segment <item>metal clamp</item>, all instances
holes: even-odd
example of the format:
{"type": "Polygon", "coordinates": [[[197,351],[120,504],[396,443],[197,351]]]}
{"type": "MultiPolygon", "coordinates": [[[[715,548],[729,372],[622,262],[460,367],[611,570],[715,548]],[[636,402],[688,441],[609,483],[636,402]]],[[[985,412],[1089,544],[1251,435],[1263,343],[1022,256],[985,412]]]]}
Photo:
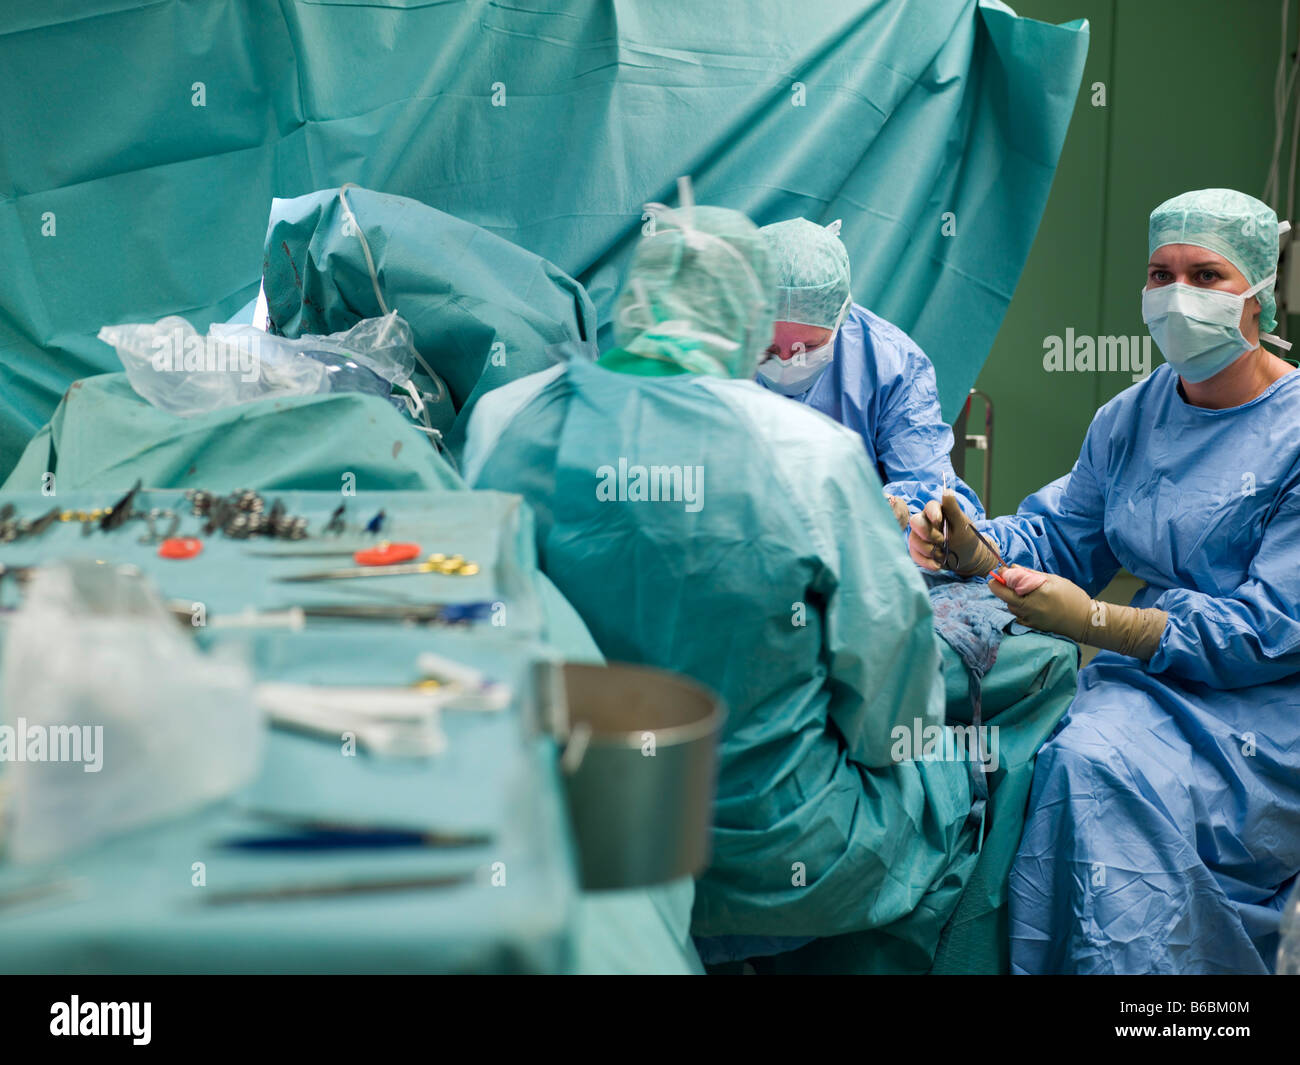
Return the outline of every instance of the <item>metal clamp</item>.
{"type": "Polygon", "coordinates": [[[154,544],[175,536],[180,524],[180,515],[174,510],[154,507],[141,517],[147,522],[147,532],[138,539],[141,544],[154,544]],[[170,519],[170,525],[165,533],[159,534],[155,522],[160,519],[170,519]]]}

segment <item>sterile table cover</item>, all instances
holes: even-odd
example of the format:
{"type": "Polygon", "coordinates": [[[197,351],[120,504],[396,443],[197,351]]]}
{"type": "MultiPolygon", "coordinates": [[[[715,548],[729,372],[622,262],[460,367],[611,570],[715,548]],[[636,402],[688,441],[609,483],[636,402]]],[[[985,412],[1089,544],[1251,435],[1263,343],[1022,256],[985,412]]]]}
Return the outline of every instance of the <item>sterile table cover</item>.
{"type": "MultiPolygon", "coordinates": [[[[277,584],[270,577],[350,563],[345,559],[266,559],[246,555],[248,550],[324,549],[329,537],[289,544],[208,537],[202,554],[189,561],[164,560],[139,540],[143,522],[84,536],[78,522],[57,523],[38,539],[0,546],[0,564],[20,565],[73,556],[134,564],[156,581],[168,599],[204,603],[208,620],[248,607],[269,608],[316,602],[410,602],[488,600],[506,604],[506,625],[478,624],[471,629],[408,629],[395,624],[309,621],[306,632],[204,628],[201,642],[243,645],[259,679],[310,683],[403,685],[418,680],[417,654],[432,650],[514,686],[516,702],[503,714],[444,711],[448,750],[430,762],[341,756],[338,743],[271,731],[261,774],[244,792],[200,812],[130,832],[46,866],[0,865],[0,970],[18,972],[229,972],[698,971],[686,934],[691,883],[600,898],[579,893],[553,746],[532,729],[532,665],[543,656],[597,662],[600,657],[583,623],[534,565],[529,515],[516,496],[461,490],[450,492],[368,492],[350,501],[344,543],[363,539],[358,522],[383,508],[390,535],[478,561],[481,573],[468,577],[412,575],[311,584],[277,584]],[[240,854],[216,847],[219,840],[267,827],[239,811],[249,806],[328,820],[411,823],[492,834],[490,845],[462,850],[402,850],[345,856],[240,854]],[[207,889],[228,889],[319,881],[474,872],[473,882],[428,891],[206,907],[192,882],[194,862],[204,862],[207,889]],[[11,902],[24,885],[60,884],[56,893],[21,904],[11,902]]],[[[337,492],[275,493],[318,530],[340,500],[337,492]]],[[[68,492],[56,500],[70,511],[113,503],[113,494],[68,492]]],[[[53,504],[46,495],[0,495],[24,516],[38,516],[53,504]]],[[[138,495],[135,508],[184,505],[179,490],[138,495]]],[[[191,535],[201,520],[189,515],[178,531],[191,535]]],[[[22,708],[3,708],[8,721],[22,708]]]]}
{"type": "MultiPolygon", "coordinates": [[[[342,755],[339,743],[271,731],[260,777],[236,797],[192,816],[118,836],[46,868],[11,867],[0,870],[0,894],[51,876],[71,886],[39,903],[0,908],[0,968],[7,972],[281,972],[560,971],[570,964],[569,926],[576,897],[553,754],[523,740],[517,715],[446,712],[442,720],[449,744],[445,754],[424,761],[342,755]],[[347,823],[420,825],[492,835],[490,844],[458,849],[413,848],[309,854],[230,851],[220,845],[230,837],[275,833],[278,826],[241,813],[247,807],[347,823]],[[472,882],[439,888],[327,898],[208,906],[204,895],[228,890],[473,873],[472,882]],[[194,885],[195,862],[202,863],[203,886],[194,885]]],[[[327,632],[259,639],[259,650],[274,659],[276,680],[311,683],[402,684],[417,681],[416,656],[434,650],[517,685],[527,682],[527,648],[488,647],[479,639],[398,629],[389,633],[327,632]]],[[[111,735],[106,735],[104,758],[112,758],[111,735]]]]}

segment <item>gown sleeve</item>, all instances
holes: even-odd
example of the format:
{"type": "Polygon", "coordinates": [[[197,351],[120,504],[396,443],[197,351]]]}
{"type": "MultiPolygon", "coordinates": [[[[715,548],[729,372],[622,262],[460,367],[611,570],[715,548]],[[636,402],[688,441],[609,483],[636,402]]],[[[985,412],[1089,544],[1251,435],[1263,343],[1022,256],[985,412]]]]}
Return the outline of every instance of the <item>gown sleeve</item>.
{"type": "Polygon", "coordinates": [[[1005,561],[1065,577],[1095,596],[1122,568],[1106,541],[1104,525],[1105,501],[1103,486],[1110,421],[1103,407],[1091,425],[1078,458],[1071,471],[1024,500],[1015,515],[976,522],[977,528],[997,544],[1005,561]]]}
{"type": "Polygon", "coordinates": [[[873,436],[878,461],[883,472],[885,493],[904,499],[913,511],[921,510],[927,502],[939,498],[946,477],[948,486],[956,493],[962,509],[972,518],[984,518],[984,509],[974,491],[957,476],[950,461],[955,436],[942,417],[933,365],[919,348],[895,342],[887,355],[882,349],[887,345],[878,341],[875,356],[880,364],[881,393],[878,399],[878,416],[873,436]]]}
{"type": "Polygon", "coordinates": [[[1169,620],[1156,653],[1143,667],[1149,672],[1167,674],[1224,690],[1265,684],[1300,672],[1300,546],[1300,485],[1295,485],[1283,496],[1266,525],[1261,544],[1243,582],[1228,595],[1216,596],[1184,588],[1166,590],[1151,605],[1169,612],[1169,620]]]}

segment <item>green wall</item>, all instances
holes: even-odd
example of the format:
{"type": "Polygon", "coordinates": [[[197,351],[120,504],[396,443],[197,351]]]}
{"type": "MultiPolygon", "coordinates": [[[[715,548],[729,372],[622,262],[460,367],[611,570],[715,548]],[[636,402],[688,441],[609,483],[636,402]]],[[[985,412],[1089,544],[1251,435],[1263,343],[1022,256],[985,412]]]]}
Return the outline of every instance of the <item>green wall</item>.
{"type": "MultiPolygon", "coordinates": [[[[1273,141],[1273,83],[1279,51],[1280,4],[1270,0],[1010,0],[1018,14],[1056,24],[1081,17],[1090,21],[1091,41],[1085,74],[1049,202],[1023,275],[993,349],[976,385],[994,399],[995,427],[992,499],[984,499],[992,514],[1012,512],[1022,498],[1071,468],[1095,408],[1133,383],[1127,373],[1050,373],[1043,369],[1044,339],[1073,327],[1077,335],[1145,335],[1138,294],[1145,282],[1147,218],[1154,205],[1192,187],[1230,187],[1261,196],[1273,141]],[[1105,83],[1106,106],[1093,107],[1093,83],[1105,83]]],[[[979,452],[968,458],[969,481],[982,493],[979,452]]],[[[968,432],[982,432],[983,412],[976,400],[968,432]]],[[[1294,39],[1297,11],[1293,9],[1288,35],[1294,39]]],[[[1153,345],[1153,367],[1162,360],[1153,345]]]]}

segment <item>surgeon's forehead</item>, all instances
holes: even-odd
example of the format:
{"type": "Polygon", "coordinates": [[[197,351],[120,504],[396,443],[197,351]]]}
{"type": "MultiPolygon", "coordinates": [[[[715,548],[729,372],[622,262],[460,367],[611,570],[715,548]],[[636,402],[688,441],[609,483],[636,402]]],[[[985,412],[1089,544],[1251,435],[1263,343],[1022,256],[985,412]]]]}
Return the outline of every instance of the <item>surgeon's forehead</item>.
{"type": "Polygon", "coordinates": [[[774,335],[784,337],[809,337],[818,338],[829,337],[834,332],[829,328],[785,321],[775,321],[773,329],[774,335]]]}
{"type": "Polygon", "coordinates": [[[1205,248],[1193,245],[1166,245],[1154,250],[1149,260],[1149,266],[1166,266],[1174,263],[1195,268],[1210,266],[1232,266],[1229,261],[1216,253],[1205,248]]]}

